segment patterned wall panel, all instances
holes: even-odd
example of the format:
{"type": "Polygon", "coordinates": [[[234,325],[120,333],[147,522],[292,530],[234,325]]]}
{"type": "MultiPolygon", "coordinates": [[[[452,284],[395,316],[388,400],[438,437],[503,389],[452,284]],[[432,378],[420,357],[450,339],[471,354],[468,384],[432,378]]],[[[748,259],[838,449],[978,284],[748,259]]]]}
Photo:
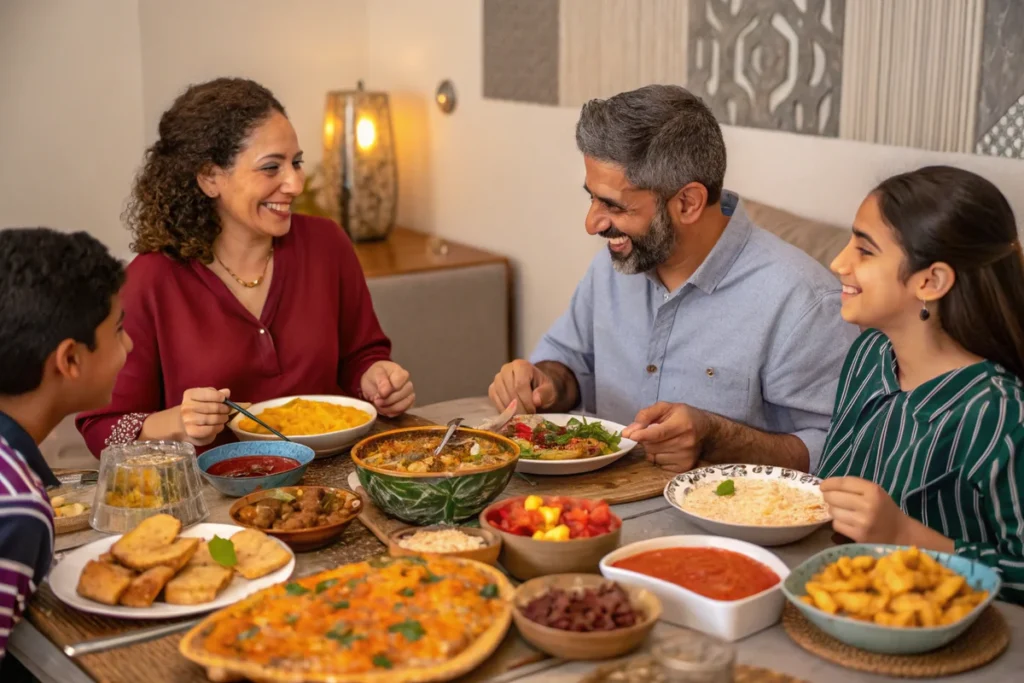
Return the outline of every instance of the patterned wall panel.
{"type": "Polygon", "coordinates": [[[560,54],[559,71],[560,103],[564,106],[577,106],[592,98],[603,98],[651,83],[685,84],[687,71],[687,34],[688,0],[561,0],[560,19],[560,54]]]}
{"type": "Polygon", "coordinates": [[[1024,158],[1024,3],[1020,0],[987,0],[985,11],[984,46],[981,60],[980,95],[978,104],[975,151],[980,154],[1024,158]]]}
{"type": "Polygon", "coordinates": [[[877,143],[915,147],[941,151],[970,152],[975,140],[975,108],[983,30],[984,0],[849,0],[846,6],[840,137],[877,143]]]}
{"type": "Polygon", "coordinates": [[[653,82],[682,84],[706,100],[722,123],[929,149],[1024,158],[1024,0],[484,0],[484,97],[574,107],[593,97],[605,97],[653,82]]]}
{"type": "Polygon", "coordinates": [[[558,69],[559,65],[559,4],[557,0],[484,0],[483,11],[483,95],[488,98],[557,105],[559,102],[558,69]]]}
{"type": "Polygon", "coordinates": [[[704,98],[721,121],[742,126],[778,129],[802,133],[835,136],[839,130],[844,12],[845,0],[691,0],[689,34],[689,88],[704,98]]]}

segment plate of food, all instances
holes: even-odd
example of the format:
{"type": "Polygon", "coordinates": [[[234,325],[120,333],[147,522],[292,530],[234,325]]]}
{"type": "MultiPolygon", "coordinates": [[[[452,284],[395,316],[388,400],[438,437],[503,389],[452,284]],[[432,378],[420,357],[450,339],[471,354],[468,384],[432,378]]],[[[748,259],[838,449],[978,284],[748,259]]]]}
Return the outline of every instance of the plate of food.
{"type": "Polygon", "coordinates": [[[518,472],[543,475],[569,475],[590,472],[606,466],[622,457],[636,446],[636,442],[621,436],[624,426],[610,421],[578,415],[564,414],[515,415],[499,432],[520,445],[520,458],[517,468],[518,472]]]}
{"type": "Polygon", "coordinates": [[[784,545],[802,539],[831,521],[831,515],[819,489],[821,479],[799,471],[773,466],[731,464],[702,467],[676,476],[666,486],[664,493],[666,500],[697,526],[711,533],[766,546],[784,545]]]}
{"type": "Polygon", "coordinates": [[[782,587],[786,597],[814,625],[845,644],[872,652],[900,655],[921,653],[939,648],[960,636],[998,595],[1002,584],[998,572],[985,564],[966,557],[905,546],[862,544],[847,544],[824,550],[804,562],[787,577],[782,587]]]}
{"type": "MultiPolygon", "coordinates": [[[[246,409],[295,442],[312,448],[318,457],[333,455],[351,446],[368,433],[377,418],[377,412],[373,404],[350,397],[329,395],[306,395],[284,397],[251,404],[246,409]]],[[[278,437],[239,412],[229,421],[228,426],[240,441],[279,440],[278,437]]]]}
{"type": "Polygon", "coordinates": [[[287,579],[295,567],[294,555],[285,544],[259,531],[226,524],[201,523],[182,532],[180,520],[166,514],[158,514],[145,520],[127,534],[101,539],[72,551],[53,568],[48,580],[54,594],[66,604],[83,611],[106,616],[134,619],[160,619],[197,614],[230,605],[257,591],[287,579]]]}
{"type": "Polygon", "coordinates": [[[459,558],[383,557],[346,565],[262,590],[241,602],[208,616],[185,635],[178,646],[181,654],[221,680],[243,678],[267,682],[398,683],[450,680],[471,671],[488,657],[502,641],[510,625],[514,588],[499,570],[479,562],[459,558]]]}

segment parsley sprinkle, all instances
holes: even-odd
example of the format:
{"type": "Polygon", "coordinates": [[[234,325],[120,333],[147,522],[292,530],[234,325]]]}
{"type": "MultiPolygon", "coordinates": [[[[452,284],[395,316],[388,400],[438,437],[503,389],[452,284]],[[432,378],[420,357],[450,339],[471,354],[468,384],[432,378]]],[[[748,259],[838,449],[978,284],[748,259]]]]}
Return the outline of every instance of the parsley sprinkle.
{"type": "Polygon", "coordinates": [[[492,583],[489,583],[484,586],[479,593],[480,596],[486,599],[492,599],[498,597],[499,593],[497,585],[492,583]]]}
{"type": "Polygon", "coordinates": [[[421,583],[428,584],[437,582],[442,581],[444,577],[433,574],[431,571],[427,570],[426,576],[422,577],[420,580],[421,583]]]}
{"type": "Polygon", "coordinates": [[[285,623],[289,625],[294,625],[299,620],[299,615],[294,614],[290,614],[285,617],[285,623]]]}
{"type": "Polygon", "coordinates": [[[391,661],[386,655],[382,654],[377,654],[373,656],[372,662],[374,666],[379,668],[390,669],[394,667],[391,661]]]}
{"type": "Polygon", "coordinates": [[[296,582],[292,582],[286,585],[285,589],[287,594],[294,596],[298,596],[303,595],[311,591],[300,584],[296,582]]]}
{"type": "Polygon", "coordinates": [[[364,640],[366,636],[353,633],[351,628],[346,627],[341,630],[340,625],[326,634],[327,638],[334,640],[339,643],[342,647],[349,648],[355,642],[359,640],[364,640]]]}
{"type": "Polygon", "coordinates": [[[415,590],[410,587],[406,587],[397,592],[398,594],[404,597],[413,597],[415,594],[415,590]]]}
{"type": "Polygon", "coordinates": [[[365,577],[363,578],[357,578],[351,579],[346,582],[346,587],[350,589],[354,588],[360,584],[366,581],[365,577]]]}
{"type": "Polygon", "coordinates": [[[387,630],[391,633],[400,633],[410,642],[415,642],[425,635],[425,631],[419,621],[407,619],[405,621],[389,626],[387,630]]]}
{"type": "Polygon", "coordinates": [[[329,589],[338,583],[338,579],[330,579],[319,582],[315,588],[315,593],[319,594],[329,589]]]}
{"type": "Polygon", "coordinates": [[[349,608],[350,604],[348,600],[341,600],[336,602],[330,603],[333,608],[337,610],[349,608]]]}
{"type": "Polygon", "coordinates": [[[259,633],[259,628],[254,626],[244,631],[237,636],[237,640],[247,640],[253,637],[259,633]]]}

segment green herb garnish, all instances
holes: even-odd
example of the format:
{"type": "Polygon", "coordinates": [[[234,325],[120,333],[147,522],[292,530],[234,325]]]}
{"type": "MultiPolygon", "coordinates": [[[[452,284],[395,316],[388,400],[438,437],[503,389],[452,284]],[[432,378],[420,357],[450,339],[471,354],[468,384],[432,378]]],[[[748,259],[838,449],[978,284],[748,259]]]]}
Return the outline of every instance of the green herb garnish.
{"type": "Polygon", "coordinates": [[[247,640],[253,637],[258,634],[260,629],[254,626],[238,634],[237,639],[241,641],[242,640],[247,640]]]}
{"type": "Polygon", "coordinates": [[[422,577],[419,582],[426,584],[429,584],[437,582],[442,581],[444,577],[433,574],[431,571],[427,570],[426,576],[422,577]]]}
{"type": "Polygon", "coordinates": [[[479,593],[480,596],[486,599],[492,599],[498,597],[499,593],[497,585],[492,583],[489,583],[484,586],[479,593]]]}
{"type": "Polygon", "coordinates": [[[353,589],[360,584],[365,582],[367,578],[363,577],[364,578],[356,578],[348,580],[345,585],[348,589],[353,589]]]}
{"type": "Polygon", "coordinates": [[[374,666],[379,668],[390,669],[394,667],[391,661],[386,655],[382,654],[377,654],[372,657],[372,662],[374,666]]]}
{"type": "Polygon", "coordinates": [[[289,625],[294,625],[299,620],[299,615],[294,614],[290,614],[285,617],[285,623],[289,625]]]}
{"type": "Polygon", "coordinates": [[[291,582],[286,585],[285,589],[287,594],[294,596],[300,596],[305,594],[311,592],[309,589],[296,582],[291,582]]]}
{"type": "Polygon", "coordinates": [[[391,564],[394,562],[394,558],[386,556],[370,558],[367,562],[370,567],[377,569],[389,566],[391,564]]]}
{"type": "Polygon", "coordinates": [[[413,597],[415,594],[415,590],[410,587],[406,587],[397,592],[398,594],[404,597],[413,597]]]}
{"type": "Polygon", "coordinates": [[[335,609],[338,610],[342,609],[346,609],[350,607],[350,602],[347,600],[342,600],[335,602],[329,604],[335,609]]]}
{"type": "Polygon", "coordinates": [[[716,495],[720,496],[733,495],[735,492],[734,480],[728,479],[721,482],[715,490],[716,495]]]}
{"type": "Polygon", "coordinates": [[[412,555],[410,556],[403,556],[401,559],[406,562],[421,565],[426,565],[426,559],[420,556],[416,555],[412,555]]]}
{"type": "Polygon", "coordinates": [[[332,631],[327,632],[326,637],[336,641],[342,646],[348,648],[356,641],[365,639],[366,636],[353,633],[352,629],[340,622],[332,631]]]}
{"type": "Polygon", "coordinates": [[[338,579],[329,579],[319,582],[315,587],[315,593],[319,594],[329,589],[338,583],[338,579]]]}
{"type": "Polygon", "coordinates": [[[237,558],[234,546],[232,541],[215,535],[208,543],[208,547],[210,554],[214,561],[223,566],[229,568],[234,567],[237,563],[237,558]]]}
{"type": "Polygon", "coordinates": [[[410,642],[415,642],[425,635],[425,631],[419,621],[407,619],[405,621],[392,625],[388,627],[388,632],[393,633],[400,633],[410,642]]]}
{"type": "Polygon", "coordinates": [[[272,489],[266,497],[271,498],[278,500],[282,502],[293,502],[296,498],[282,489],[272,489]]]}

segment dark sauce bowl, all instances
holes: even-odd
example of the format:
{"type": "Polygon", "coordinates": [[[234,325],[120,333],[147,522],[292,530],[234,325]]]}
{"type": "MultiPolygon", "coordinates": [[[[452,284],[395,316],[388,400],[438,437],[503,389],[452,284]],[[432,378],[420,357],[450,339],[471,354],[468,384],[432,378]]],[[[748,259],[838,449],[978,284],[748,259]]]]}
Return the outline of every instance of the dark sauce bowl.
{"type": "Polygon", "coordinates": [[[204,478],[222,494],[232,497],[242,497],[255,491],[294,485],[301,480],[309,464],[316,455],[311,448],[300,444],[282,441],[274,442],[248,442],[227,444],[210,450],[198,457],[197,464],[204,478]],[[257,464],[263,466],[271,465],[271,473],[260,476],[221,476],[208,472],[212,468],[216,471],[234,471],[250,469],[257,464]]]}

